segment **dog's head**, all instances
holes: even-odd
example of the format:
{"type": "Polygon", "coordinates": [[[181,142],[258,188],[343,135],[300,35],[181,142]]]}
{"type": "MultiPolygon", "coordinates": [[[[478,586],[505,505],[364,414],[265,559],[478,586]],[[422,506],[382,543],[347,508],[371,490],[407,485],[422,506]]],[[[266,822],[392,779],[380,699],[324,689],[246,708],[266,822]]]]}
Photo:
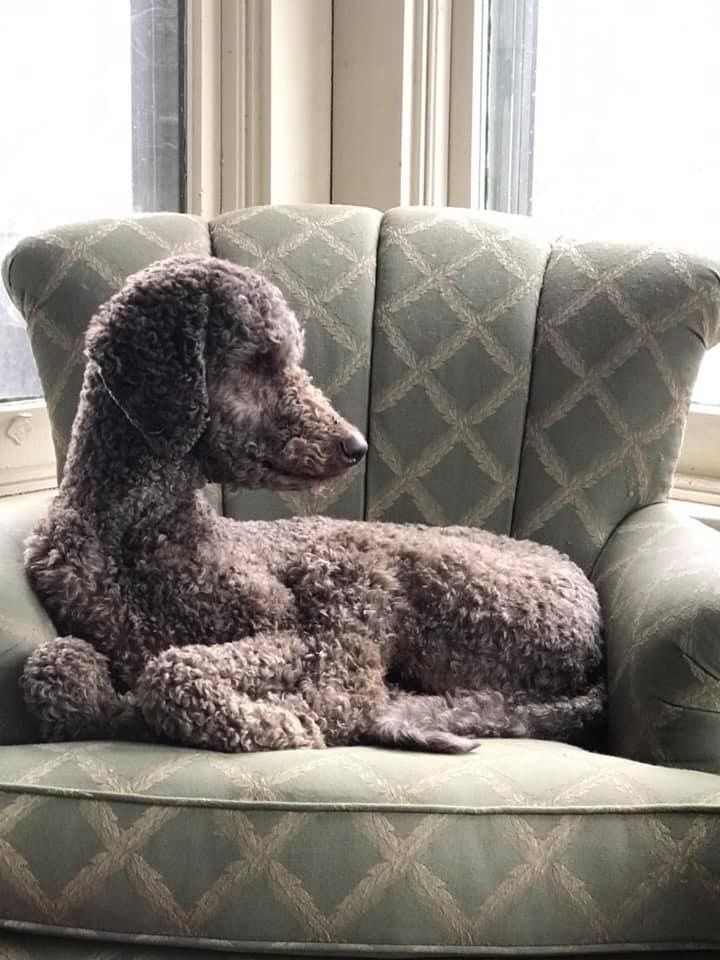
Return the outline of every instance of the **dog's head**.
{"type": "Polygon", "coordinates": [[[108,393],[158,457],[167,460],[195,457],[208,480],[249,487],[300,488],[335,477],[360,460],[368,448],[360,433],[337,413],[303,368],[303,332],[278,289],[256,272],[220,259],[187,255],[159,261],[128,280],[126,286],[101,309],[88,330],[86,354],[90,363],[94,364],[108,393]]]}

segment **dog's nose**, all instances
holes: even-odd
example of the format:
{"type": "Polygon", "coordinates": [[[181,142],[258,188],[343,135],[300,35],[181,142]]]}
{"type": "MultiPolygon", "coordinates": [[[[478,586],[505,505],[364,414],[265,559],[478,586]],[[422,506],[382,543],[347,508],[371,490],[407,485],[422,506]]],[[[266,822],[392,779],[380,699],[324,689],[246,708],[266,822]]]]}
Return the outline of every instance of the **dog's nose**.
{"type": "Polygon", "coordinates": [[[354,433],[340,441],[340,447],[343,455],[350,463],[355,464],[359,462],[366,453],[368,448],[367,444],[363,437],[358,433],[354,433]]]}

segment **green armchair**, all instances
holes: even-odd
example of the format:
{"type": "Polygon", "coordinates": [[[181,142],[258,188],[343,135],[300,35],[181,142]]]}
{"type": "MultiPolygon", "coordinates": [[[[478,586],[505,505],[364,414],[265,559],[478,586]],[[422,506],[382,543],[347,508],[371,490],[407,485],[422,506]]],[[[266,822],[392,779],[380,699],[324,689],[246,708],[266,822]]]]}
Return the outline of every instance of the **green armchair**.
{"type": "Polygon", "coordinates": [[[237,519],[322,511],[335,516],[472,525],[550,543],[575,558],[598,586],[605,618],[610,692],[608,753],[528,740],[488,740],[470,756],[452,757],[357,748],[231,756],[158,745],[118,742],[41,744],[19,697],[17,679],[29,650],[54,630],[23,578],[22,540],[48,500],[39,494],[0,503],[0,957],[135,960],[256,956],[526,956],[655,953],[677,958],[691,950],[720,959],[720,535],[675,513],[666,501],[702,352],[720,337],[720,279],[713,263],[651,247],[549,240],[530,219],[457,210],[401,209],[385,213],[342,206],[288,206],[245,209],[208,222],[190,216],[163,214],[74,225],[22,241],[4,263],[4,281],[26,319],[50,414],[60,472],[80,389],[83,333],[94,310],[135,270],[179,250],[212,253],[257,268],[276,281],[306,326],[308,366],[336,405],[370,437],[366,466],[323,495],[207,490],[216,508],[237,519]]]}

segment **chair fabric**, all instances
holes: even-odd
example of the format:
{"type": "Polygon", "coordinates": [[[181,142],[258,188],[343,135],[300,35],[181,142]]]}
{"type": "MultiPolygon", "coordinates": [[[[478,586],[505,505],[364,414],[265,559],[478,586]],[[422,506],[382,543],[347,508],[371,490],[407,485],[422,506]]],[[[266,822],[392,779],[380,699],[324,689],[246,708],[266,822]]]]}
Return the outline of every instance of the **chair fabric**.
{"type": "Polygon", "coordinates": [[[30,586],[25,576],[23,562],[23,542],[34,524],[46,511],[52,495],[47,492],[20,497],[0,499],[0,744],[32,743],[38,739],[39,730],[23,704],[19,682],[24,663],[35,646],[56,636],[54,626],[30,586]]]}
{"type": "Polygon", "coordinates": [[[61,476],[81,387],[84,368],[84,335],[91,318],[98,308],[122,286],[127,277],[156,260],[180,253],[210,254],[210,245],[207,224],[198,218],[180,214],[151,214],[126,219],[100,220],[68,226],[23,239],[3,263],[3,277],[10,295],[25,319],[51,422],[59,477],[61,476]]]}
{"type": "Polygon", "coordinates": [[[382,214],[369,208],[323,205],[252,207],[206,222],[185,215],[162,214],[64,227],[21,242],[3,266],[6,284],[26,319],[52,421],[59,471],[63,463],[82,379],[84,331],[93,312],[131,273],[155,259],[184,251],[211,253],[261,270],[279,285],[307,328],[307,365],[342,413],[370,434],[371,452],[367,466],[325,495],[225,492],[223,509],[231,516],[267,518],[317,512],[346,517],[476,525],[553,544],[589,571],[613,529],[629,512],[667,497],[702,353],[720,337],[720,282],[716,263],[656,247],[550,239],[528,218],[452,209],[406,208],[382,214]]]}
{"type": "Polygon", "coordinates": [[[368,516],[372,519],[481,526],[502,534],[510,534],[529,393],[537,307],[551,244],[527,219],[488,214],[412,208],[388,212],[383,220],[379,244],[370,420],[370,451],[368,467],[368,516]]]}
{"type": "Polygon", "coordinates": [[[544,541],[569,554],[588,572],[614,529],[630,512],[668,497],[694,385],[702,356],[719,338],[720,286],[716,264],[652,246],[636,246],[562,239],[555,244],[548,264],[539,307],[531,392],[513,527],[514,535],[544,541]]]}
{"type": "Polygon", "coordinates": [[[720,537],[715,530],[678,515],[668,504],[657,504],[635,512],[617,528],[600,557],[594,575],[605,617],[610,699],[610,744],[612,751],[639,760],[720,773],[720,537]]]}
{"type": "MultiPolygon", "coordinates": [[[[212,252],[217,256],[257,269],[278,285],[305,328],[307,367],[318,385],[351,422],[367,433],[369,384],[377,242],[381,216],[378,211],[365,208],[324,205],[254,208],[222,216],[209,224],[212,252]]],[[[270,491],[225,491],[224,512],[236,518],[274,519],[297,514],[321,514],[352,519],[362,519],[365,511],[365,464],[346,475],[338,485],[320,494],[300,492],[278,494],[270,491]]]]}
{"type": "Polygon", "coordinates": [[[638,953],[720,958],[720,536],[679,517],[665,504],[699,360],[720,334],[720,276],[713,262],[656,248],[549,238],[529,219],[477,212],[420,208],[381,213],[363,208],[302,205],[245,209],[211,221],[166,214],[62,227],[21,242],[2,267],[5,282],[27,321],[53,425],[60,472],[82,381],[82,336],[93,312],[133,272],[154,260],[181,251],[212,253],[264,271],[279,285],[307,328],[307,365],[344,415],[367,431],[371,449],[366,468],[324,497],[206,490],[216,508],[237,519],[317,512],[346,517],[476,525],[553,544],[579,562],[598,586],[606,624],[612,757],[537,741],[487,741],[469,757],[446,757],[360,748],[228,756],[157,745],[118,743],[39,744],[16,684],[28,651],[55,631],[23,577],[22,541],[47,506],[47,494],[0,502],[0,956],[18,960],[207,960],[211,957],[444,956],[627,956],[638,953]]]}
{"type": "Polygon", "coordinates": [[[718,777],[594,755],[561,744],[498,739],[465,756],[430,756],[359,747],[232,756],[168,747],[118,743],[4,747],[0,752],[0,823],[4,823],[0,913],[13,918],[15,930],[182,945],[263,952],[281,944],[286,952],[319,951],[342,957],[375,950],[385,955],[461,953],[608,950],[619,943],[632,950],[659,949],[685,943],[690,926],[694,943],[720,949],[716,886],[720,873],[720,794],[718,777]]]}

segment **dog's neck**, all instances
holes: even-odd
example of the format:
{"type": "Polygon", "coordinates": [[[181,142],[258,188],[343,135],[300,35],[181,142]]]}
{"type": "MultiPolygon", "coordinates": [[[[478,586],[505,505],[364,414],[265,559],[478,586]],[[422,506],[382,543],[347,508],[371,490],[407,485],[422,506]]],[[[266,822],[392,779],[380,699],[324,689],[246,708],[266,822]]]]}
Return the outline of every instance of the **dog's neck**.
{"type": "Polygon", "coordinates": [[[114,538],[131,528],[138,530],[147,527],[184,531],[196,520],[207,517],[207,508],[199,492],[205,482],[199,467],[189,456],[177,462],[168,462],[155,455],[144,439],[101,385],[92,381],[98,376],[86,372],[86,379],[74,427],[59,493],[60,500],[93,521],[94,528],[114,538]],[[108,470],[109,451],[116,469],[108,470]],[[84,398],[92,396],[91,404],[84,398]]]}

